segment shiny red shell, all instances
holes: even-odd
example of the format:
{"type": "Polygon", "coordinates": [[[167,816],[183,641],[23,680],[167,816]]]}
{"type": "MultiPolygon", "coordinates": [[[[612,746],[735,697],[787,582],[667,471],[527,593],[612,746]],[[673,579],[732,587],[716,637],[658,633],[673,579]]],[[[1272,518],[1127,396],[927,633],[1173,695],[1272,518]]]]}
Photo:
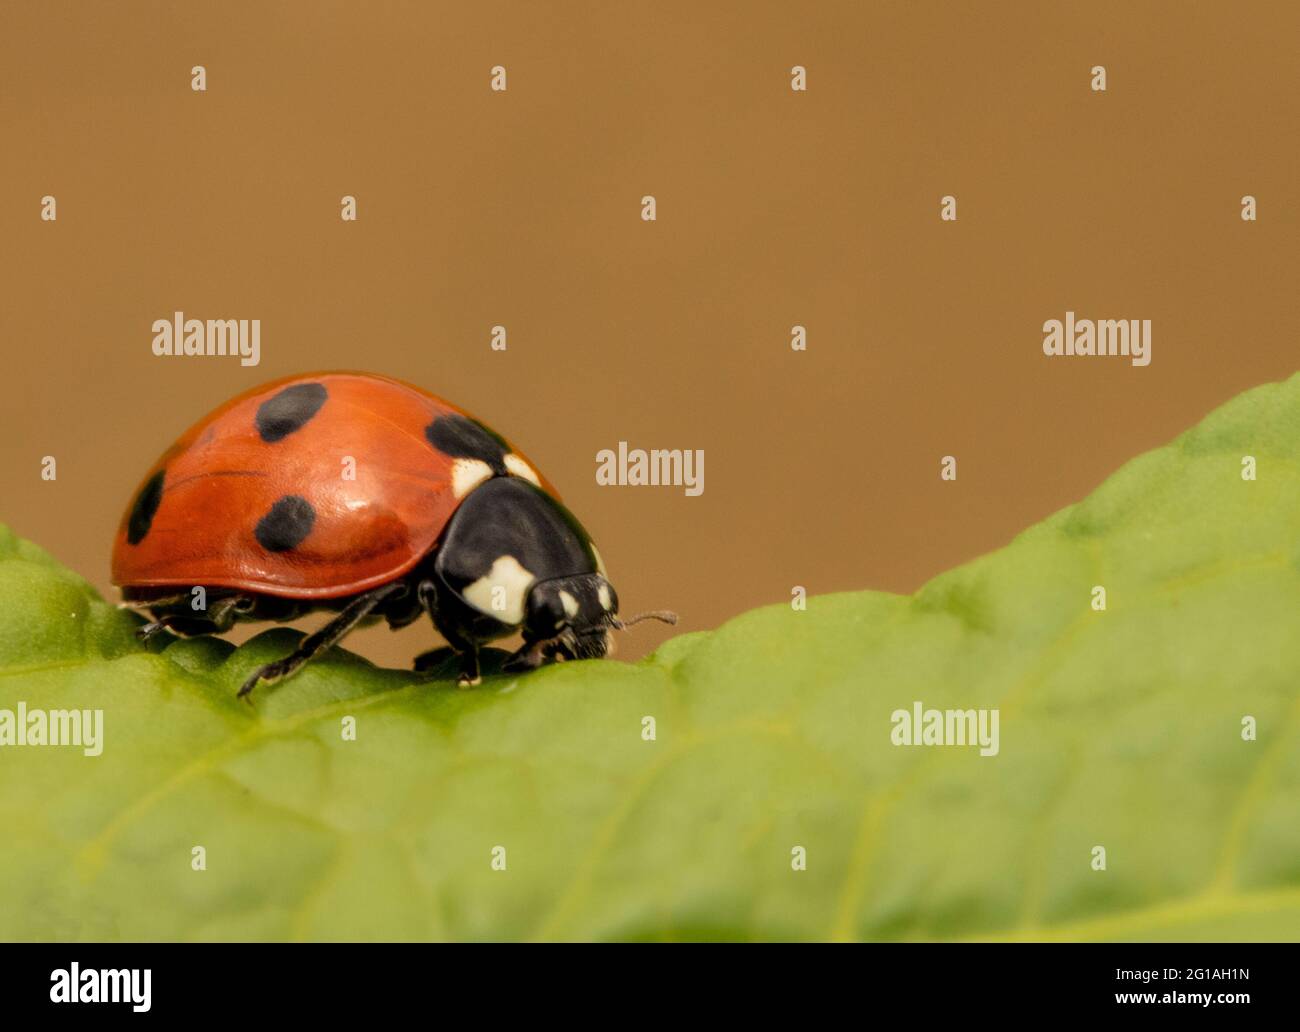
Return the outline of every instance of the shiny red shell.
{"type": "MultiPolygon", "coordinates": [[[[465,493],[466,473],[459,474],[460,498],[453,485],[457,459],[431,444],[425,430],[440,416],[468,413],[402,380],[362,373],[330,372],[293,376],[259,386],[231,400],[191,427],[151,468],[132,498],[138,500],[152,478],[163,470],[162,490],[145,535],[132,545],[127,530],[138,501],[124,515],[116,537],[112,562],[112,582],[126,588],[218,586],[288,598],[327,599],[349,596],[403,576],[430,552],[465,493]],[[300,428],[269,444],[258,430],[257,415],[263,403],[296,384],[321,384],[328,399],[300,428]],[[306,499],[316,514],[310,533],[294,548],[275,552],[261,546],[255,533],[259,520],[286,495],[306,499]],[[355,462],[355,480],[342,476],[348,457],[355,462]]],[[[536,472],[531,462],[507,444],[514,474],[536,472]]],[[[554,487],[537,473],[538,485],[558,500],[554,487]]]]}

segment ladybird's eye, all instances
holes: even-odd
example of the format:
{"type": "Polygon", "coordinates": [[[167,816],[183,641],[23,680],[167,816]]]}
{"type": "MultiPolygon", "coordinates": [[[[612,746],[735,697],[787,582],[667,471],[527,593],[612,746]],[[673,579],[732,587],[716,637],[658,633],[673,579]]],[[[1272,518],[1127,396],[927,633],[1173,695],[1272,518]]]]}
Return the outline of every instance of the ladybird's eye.
{"type": "Polygon", "coordinates": [[[540,610],[540,623],[542,628],[559,630],[564,627],[566,620],[564,610],[557,597],[549,596],[542,603],[540,610]]]}
{"type": "Polygon", "coordinates": [[[578,602],[570,593],[561,589],[557,591],[544,591],[537,598],[538,629],[542,631],[559,631],[568,626],[579,611],[578,602]]]}

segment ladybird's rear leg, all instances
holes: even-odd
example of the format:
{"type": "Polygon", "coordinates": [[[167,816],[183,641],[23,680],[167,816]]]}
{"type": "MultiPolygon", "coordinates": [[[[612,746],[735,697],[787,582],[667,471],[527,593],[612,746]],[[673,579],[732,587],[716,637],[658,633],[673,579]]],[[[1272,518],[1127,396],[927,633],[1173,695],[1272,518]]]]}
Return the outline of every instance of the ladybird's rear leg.
{"type": "MultiPolygon", "coordinates": [[[[181,605],[190,599],[188,593],[156,599],[144,600],[124,600],[119,604],[120,608],[130,609],[134,611],[147,610],[153,615],[158,611],[181,605]]],[[[135,634],[138,640],[147,643],[167,628],[174,618],[168,615],[164,616],[142,625],[136,629],[135,634]]]]}
{"type": "Polygon", "coordinates": [[[169,619],[166,618],[148,623],[138,627],[135,632],[136,638],[143,643],[148,643],[168,628],[169,623],[169,619]]]}
{"type": "Polygon", "coordinates": [[[200,633],[224,633],[231,629],[239,615],[251,612],[255,600],[245,595],[230,595],[217,599],[207,610],[193,610],[191,605],[192,597],[189,593],[147,600],[122,602],[124,608],[148,610],[156,619],[136,629],[136,637],[146,643],[165,630],[170,629],[181,635],[200,633]]]}
{"type": "Polygon", "coordinates": [[[249,676],[239,690],[237,696],[246,700],[260,681],[270,685],[293,675],[311,660],[331,648],[341,640],[387,598],[405,589],[406,585],[400,582],[391,582],[356,598],[323,627],[304,639],[293,653],[281,659],[260,667],[249,676]]]}
{"type": "Polygon", "coordinates": [[[256,607],[256,599],[243,595],[230,595],[217,600],[207,609],[207,619],[215,625],[215,633],[224,633],[232,628],[239,616],[252,613],[256,607]]]}
{"type": "Polygon", "coordinates": [[[189,601],[190,596],[187,592],[175,595],[157,598],[124,599],[118,603],[119,608],[136,610],[173,607],[189,601]]]}

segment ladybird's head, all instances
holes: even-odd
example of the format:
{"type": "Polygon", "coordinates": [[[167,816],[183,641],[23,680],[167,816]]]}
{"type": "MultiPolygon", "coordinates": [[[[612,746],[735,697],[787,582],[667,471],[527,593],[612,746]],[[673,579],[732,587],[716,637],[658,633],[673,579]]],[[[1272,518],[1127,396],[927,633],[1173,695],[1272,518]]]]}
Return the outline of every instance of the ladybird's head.
{"type": "Polygon", "coordinates": [[[625,621],[618,618],[618,600],[612,586],[600,572],[542,581],[534,585],[529,595],[528,614],[524,627],[524,646],[513,655],[504,668],[508,670],[533,669],[549,658],[558,660],[600,658],[612,651],[612,631],[624,629],[644,619],[655,619],[672,625],[678,621],[675,613],[660,611],[642,613],[625,621]]]}
{"type": "Polygon", "coordinates": [[[482,642],[521,630],[527,647],[535,647],[536,666],[547,658],[573,659],[602,657],[609,651],[608,631],[617,624],[617,597],[586,531],[558,500],[522,477],[494,477],[472,491],[452,516],[433,564],[453,604],[442,608],[441,618],[454,621],[453,631],[463,638],[482,642]]]}
{"type": "Polygon", "coordinates": [[[611,651],[611,629],[621,626],[617,618],[618,600],[613,588],[601,573],[593,572],[541,581],[533,585],[528,597],[526,618],[523,630],[525,642],[540,643],[542,655],[558,659],[602,658],[611,651]]]}

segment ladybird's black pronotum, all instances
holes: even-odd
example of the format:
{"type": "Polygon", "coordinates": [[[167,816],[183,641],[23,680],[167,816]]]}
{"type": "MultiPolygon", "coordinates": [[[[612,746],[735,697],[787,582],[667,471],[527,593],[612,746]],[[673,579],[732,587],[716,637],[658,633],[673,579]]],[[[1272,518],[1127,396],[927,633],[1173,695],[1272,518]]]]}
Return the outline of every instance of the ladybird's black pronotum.
{"type": "MultiPolygon", "coordinates": [[[[181,634],[223,633],[240,620],[290,620],[319,607],[337,614],[287,657],[255,670],[238,691],[244,697],[258,684],[287,678],[363,622],[381,617],[397,629],[426,613],[460,660],[460,684],[478,684],[480,646],[519,630],[524,644],[506,661],[505,670],[531,670],[549,659],[595,658],[609,652],[609,630],[635,622],[618,620],[618,600],[590,537],[530,461],[492,430],[445,401],[403,382],[370,374],[337,372],[291,377],[259,387],[228,402],[192,427],[150,469],[122,520],[113,552],[113,582],[121,587],[125,604],[150,611],[154,621],[140,630],[145,638],[166,630],[181,634]],[[194,610],[195,586],[204,587],[205,607],[194,610]]],[[[439,661],[445,649],[418,657],[417,670],[439,661]]],[[[673,623],[672,614],[647,614],[673,623]]]]}

